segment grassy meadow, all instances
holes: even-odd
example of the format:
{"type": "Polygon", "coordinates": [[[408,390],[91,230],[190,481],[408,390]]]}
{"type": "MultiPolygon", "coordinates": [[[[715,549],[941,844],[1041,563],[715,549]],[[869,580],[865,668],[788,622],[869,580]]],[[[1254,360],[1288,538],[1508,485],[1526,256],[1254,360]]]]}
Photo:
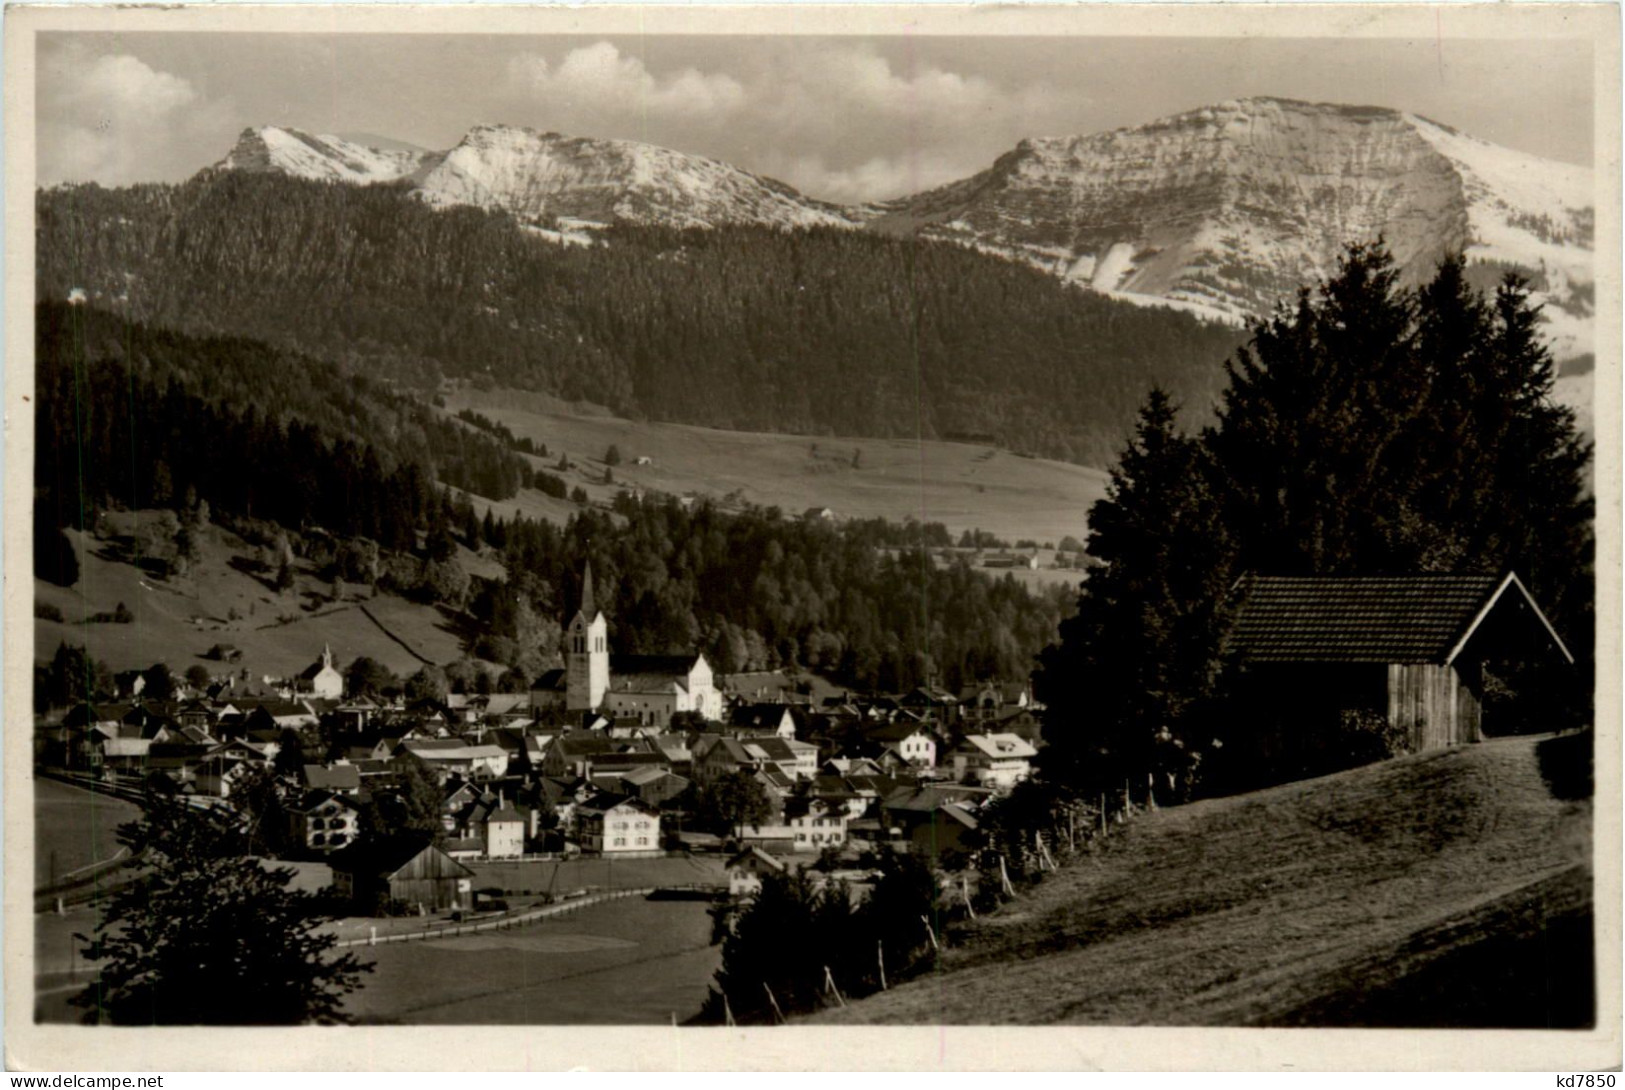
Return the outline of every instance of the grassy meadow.
{"type": "MultiPolygon", "coordinates": [[[[983,529],[1012,542],[1022,538],[1057,544],[1065,536],[1085,537],[1087,508],[1104,493],[1106,474],[1093,468],[1018,455],[979,444],[888,439],[855,439],[721,430],[666,423],[634,422],[532,393],[464,388],[446,396],[448,412],[469,408],[548,448],[549,457],[532,460],[536,467],[554,471],[562,452],[575,466],[563,475],[571,487],[581,486],[594,500],[606,502],[623,488],[740,499],[798,515],[811,507],[828,507],[838,516],[943,522],[956,537],[966,529],[983,529]],[[604,484],[604,455],[614,444],[624,461],[613,469],[614,484],[604,484]]],[[[563,520],[574,506],[532,493],[497,505],[499,512],[563,520]]]]}
{"type": "Polygon", "coordinates": [[[1589,755],[1587,735],[1549,739],[1515,738],[1402,758],[1331,776],[1143,815],[1087,857],[1002,908],[962,927],[936,973],[815,1018],[840,1023],[1079,1024],[1229,1026],[1581,1026],[1591,1020],[1591,802],[1571,781],[1589,755]]]}

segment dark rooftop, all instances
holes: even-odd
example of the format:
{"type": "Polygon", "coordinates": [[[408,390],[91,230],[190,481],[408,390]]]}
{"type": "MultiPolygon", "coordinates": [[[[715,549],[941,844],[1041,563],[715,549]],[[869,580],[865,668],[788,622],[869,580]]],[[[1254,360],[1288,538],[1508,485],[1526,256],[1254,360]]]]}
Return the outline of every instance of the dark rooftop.
{"type": "Polygon", "coordinates": [[[1251,663],[1447,663],[1490,605],[1508,600],[1509,591],[1540,616],[1517,578],[1488,575],[1419,574],[1375,577],[1309,577],[1247,576],[1236,585],[1241,604],[1228,649],[1251,663]]]}

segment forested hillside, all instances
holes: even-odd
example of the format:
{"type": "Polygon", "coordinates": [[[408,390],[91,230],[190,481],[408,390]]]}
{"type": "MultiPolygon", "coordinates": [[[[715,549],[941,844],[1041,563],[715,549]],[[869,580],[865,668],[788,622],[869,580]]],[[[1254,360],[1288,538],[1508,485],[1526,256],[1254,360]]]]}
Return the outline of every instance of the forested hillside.
{"type": "Polygon", "coordinates": [[[398,187],[330,185],[268,175],[218,174],[175,186],[61,188],[39,194],[39,296],[59,300],[80,288],[93,303],[187,332],[244,334],[427,388],[446,376],[461,376],[602,403],[625,415],[714,426],[821,435],[914,436],[993,435],[1008,448],[1103,465],[1120,443],[1147,388],[1160,383],[1201,419],[1219,386],[1222,361],[1242,334],[1170,311],[1140,308],[1070,288],[1035,270],[959,247],[836,230],[610,228],[591,247],[546,243],[504,215],[467,209],[431,211],[398,187]]]}
{"type": "MultiPolygon", "coordinates": [[[[269,526],[320,578],[372,582],[462,617],[466,653],[507,668],[503,684],[520,687],[558,661],[560,622],[573,606],[582,565],[592,561],[617,650],[637,654],[703,650],[721,671],[787,666],[816,669],[849,684],[903,690],[933,677],[950,684],[992,676],[1023,676],[1068,607],[1066,592],[1033,593],[1012,579],[992,580],[964,563],[942,570],[920,554],[887,550],[928,540],[921,531],[873,520],[834,525],[785,518],[773,508],[731,513],[621,495],[613,513],[584,507],[564,528],[533,520],[476,519],[467,499],[454,503],[444,484],[500,499],[521,487],[557,484],[485,433],[434,413],[420,402],[322,362],[243,339],[199,338],[131,324],[89,307],[48,304],[37,308],[36,556],[38,573],[67,586],[78,578],[59,527],[91,528],[106,508],[174,508],[177,557],[210,517],[269,526]],[[504,578],[474,576],[457,561],[454,537],[502,562],[504,578]]],[[[154,577],[185,579],[184,564],[154,577]]]]}
{"type": "Polygon", "coordinates": [[[501,500],[534,483],[537,475],[523,459],[488,436],[437,415],[427,406],[363,376],[345,375],[336,366],[241,338],[196,338],[134,324],[88,307],[46,304],[36,308],[36,481],[39,520],[67,526],[75,513],[111,502],[133,507],[176,505],[189,489],[221,510],[291,525],[318,524],[338,534],[369,536],[391,547],[409,547],[439,482],[501,500]]]}

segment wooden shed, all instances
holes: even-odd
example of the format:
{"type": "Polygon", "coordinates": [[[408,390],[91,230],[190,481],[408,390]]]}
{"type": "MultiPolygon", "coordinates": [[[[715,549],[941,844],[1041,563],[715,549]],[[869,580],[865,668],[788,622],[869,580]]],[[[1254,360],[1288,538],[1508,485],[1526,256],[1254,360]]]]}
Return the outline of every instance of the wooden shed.
{"type": "Polygon", "coordinates": [[[422,836],[405,836],[377,842],[360,844],[332,858],[334,887],[341,897],[347,897],[361,914],[375,914],[381,904],[393,900],[431,912],[470,907],[473,872],[422,836]]]}
{"type": "Polygon", "coordinates": [[[1380,577],[1291,577],[1250,575],[1237,582],[1237,617],[1226,648],[1239,668],[1243,714],[1255,717],[1270,749],[1313,749],[1318,738],[1330,737],[1353,715],[1381,715],[1412,753],[1483,739],[1484,663],[1498,661],[1573,663],[1568,649],[1517,576],[1418,574],[1380,577]]]}

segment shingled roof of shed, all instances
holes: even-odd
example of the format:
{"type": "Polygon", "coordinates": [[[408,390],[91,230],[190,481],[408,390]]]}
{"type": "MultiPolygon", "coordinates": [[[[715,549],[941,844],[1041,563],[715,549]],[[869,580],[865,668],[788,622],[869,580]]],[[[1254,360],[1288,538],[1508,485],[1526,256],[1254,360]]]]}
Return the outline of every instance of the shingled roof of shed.
{"type": "Polygon", "coordinates": [[[1509,592],[1523,600],[1564,657],[1572,658],[1517,576],[1418,574],[1376,577],[1295,577],[1248,575],[1236,584],[1241,604],[1228,648],[1250,663],[1314,662],[1329,663],[1449,663],[1484,618],[1509,592]]]}

